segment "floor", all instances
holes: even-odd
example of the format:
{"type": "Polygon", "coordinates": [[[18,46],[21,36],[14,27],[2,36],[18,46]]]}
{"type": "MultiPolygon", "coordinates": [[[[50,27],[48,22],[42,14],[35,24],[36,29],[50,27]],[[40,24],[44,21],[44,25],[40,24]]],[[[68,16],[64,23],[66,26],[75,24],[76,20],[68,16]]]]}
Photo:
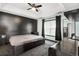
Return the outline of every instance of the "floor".
{"type": "MultiPolygon", "coordinates": [[[[47,40],[45,40],[45,44],[39,46],[30,50],[25,52],[26,53],[24,53],[19,56],[47,56],[48,54],[48,50],[49,46],[51,46],[55,43],[47,40]]],[[[11,56],[12,54],[12,50],[10,46],[11,45],[4,45],[0,46],[0,56],[11,56]]]]}
{"type": "Polygon", "coordinates": [[[0,48],[0,56],[11,56],[12,54],[12,49],[10,45],[8,44],[3,44],[5,45],[1,45],[0,48]]]}
{"type": "Polygon", "coordinates": [[[47,40],[46,39],[45,44],[39,46],[28,51],[20,55],[23,56],[48,56],[48,48],[54,44],[55,43],[47,40]]]}

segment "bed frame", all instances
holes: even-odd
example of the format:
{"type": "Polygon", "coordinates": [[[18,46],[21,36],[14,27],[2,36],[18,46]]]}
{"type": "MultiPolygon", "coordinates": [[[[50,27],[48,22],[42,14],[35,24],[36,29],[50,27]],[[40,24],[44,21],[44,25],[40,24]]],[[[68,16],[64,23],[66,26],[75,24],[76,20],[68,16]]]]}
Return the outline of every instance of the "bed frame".
{"type": "Polygon", "coordinates": [[[43,44],[45,43],[45,39],[40,39],[40,40],[33,42],[27,43],[23,45],[17,46],[11,46],[12,48],[13,54],[11,55],[17,56],[23,53],[24,52],[25,52],[33,48],[43,44]]]}

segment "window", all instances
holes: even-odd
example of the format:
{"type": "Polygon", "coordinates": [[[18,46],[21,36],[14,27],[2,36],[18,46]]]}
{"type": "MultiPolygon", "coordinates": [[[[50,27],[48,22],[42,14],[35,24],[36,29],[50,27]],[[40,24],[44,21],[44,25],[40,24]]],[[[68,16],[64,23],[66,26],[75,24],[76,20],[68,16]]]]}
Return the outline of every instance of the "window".
{"type": "Polygon", "coordinates": [[[55,37],[55,33],[56,25],[56,21],[54,20],[48,20],[50,21],[45,21],[45,37],[55,37]]]}

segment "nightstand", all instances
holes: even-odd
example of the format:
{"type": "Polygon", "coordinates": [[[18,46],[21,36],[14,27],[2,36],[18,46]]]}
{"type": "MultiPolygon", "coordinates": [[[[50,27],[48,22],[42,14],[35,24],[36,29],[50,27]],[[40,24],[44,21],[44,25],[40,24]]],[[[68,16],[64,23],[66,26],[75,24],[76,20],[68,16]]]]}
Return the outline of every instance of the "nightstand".
{"type": "Polygon", "coordinates": [[[5,44],[6,39],[6,35],[1,35],[0,38],[0,44],[3,45],[5,44]]]}

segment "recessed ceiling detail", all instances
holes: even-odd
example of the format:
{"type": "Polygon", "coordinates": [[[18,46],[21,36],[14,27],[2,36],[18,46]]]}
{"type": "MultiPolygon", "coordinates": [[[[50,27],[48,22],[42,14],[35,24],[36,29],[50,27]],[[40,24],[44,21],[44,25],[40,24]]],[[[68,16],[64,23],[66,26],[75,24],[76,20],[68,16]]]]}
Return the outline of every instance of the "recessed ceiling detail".
{"type": "Polygon", "coordinates": [[[39,12],[34,11],[30,10],[28,11],[27,9],[31,7],[26,3],[0,3],[0,11],[2,11],[14,14],[27,17],[37,19],[42,17],[43,18],[51,17],[55,14],[59,12],[73,10],[74,9],[78,9],[79,7],[79,3],[33,3],[36,5],[43,5],[41,6],[43,7],[39,8],[39,12]]]}

